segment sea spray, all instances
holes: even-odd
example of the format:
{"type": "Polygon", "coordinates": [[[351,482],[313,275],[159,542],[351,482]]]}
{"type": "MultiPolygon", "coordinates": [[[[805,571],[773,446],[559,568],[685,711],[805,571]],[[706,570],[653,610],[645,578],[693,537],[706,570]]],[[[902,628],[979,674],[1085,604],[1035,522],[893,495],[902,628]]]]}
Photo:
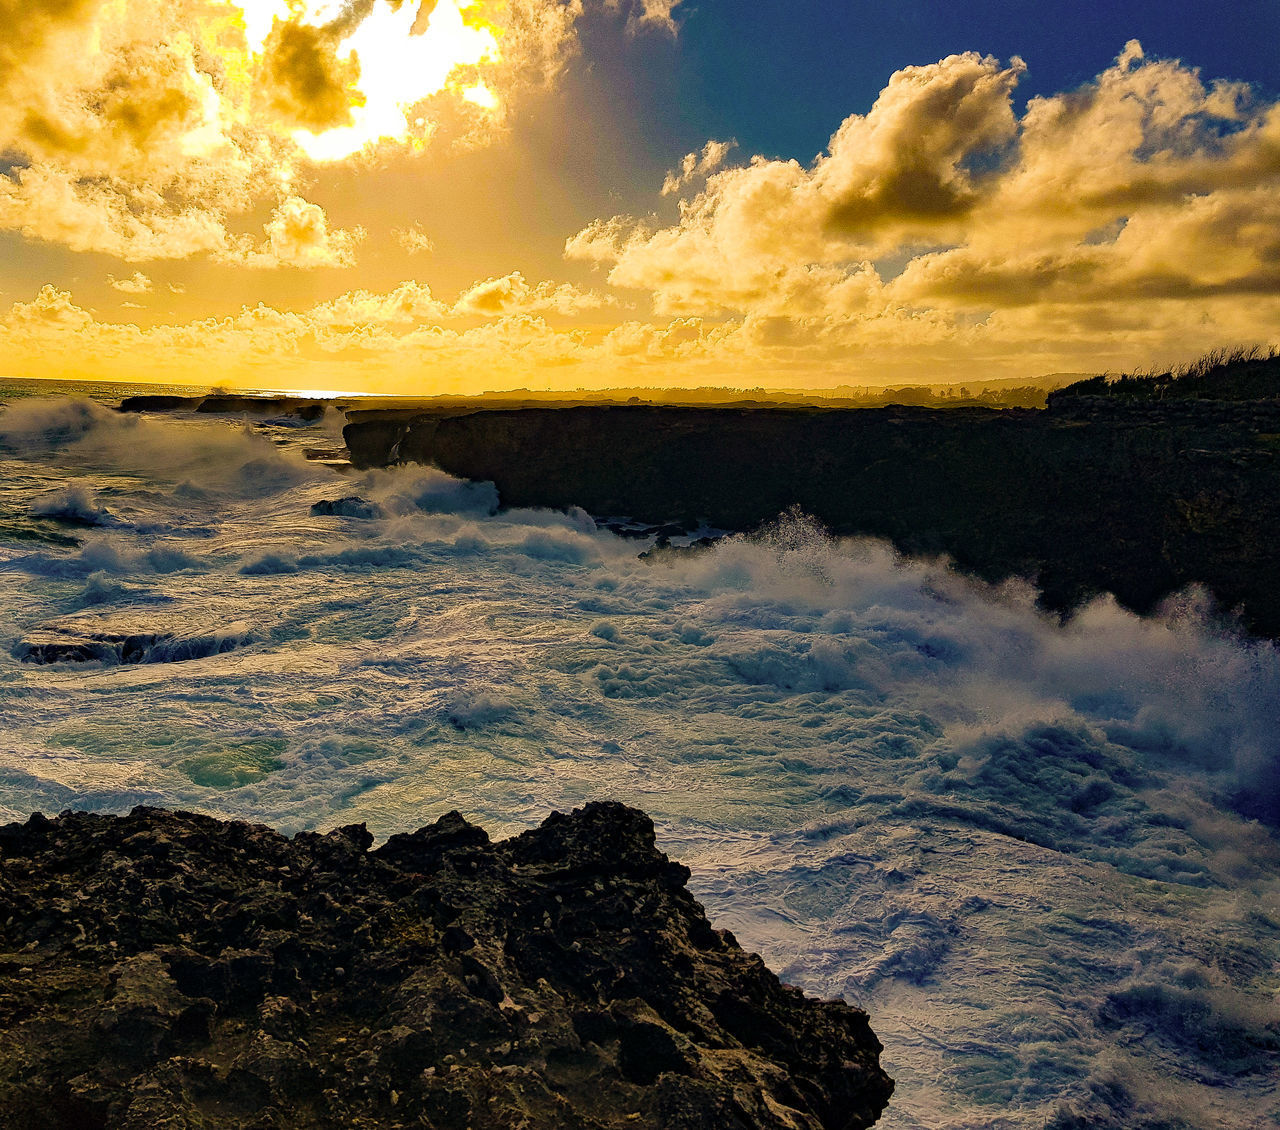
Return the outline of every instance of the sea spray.
{"type": "Polygon", "coordinates": [[[1280,932],[1276,834],[1247,805],[1275,780],[1280,663],[1273,645],[1223,635],[1192,596],[1148,620],[1100,598],[1064,624],[1038,610],[1029,584],[985,585],[955,574],[944,561],[903,560],[882,542],[836,540],[795,514],[762,537],[729,537],[703,553],[637,559],[646,544],[612,535],[579,512],[501,511],[492,489],[418,467],[343,476],[302,458],[306,430],[191,419],[122,421],[97,409],[26,402],[0,417],[5,452],[0,504],[32,523],[31,502],[76,480],[109,504],[120,527],[85,531],[77,547],[0,542],[4,656],[0,660],[0,809],[8,818],[78,806],[116,812],[144,802],[251,819],[292,831],[365,821],[380,840],[455,807],[500,835],[591,799],[619,799],[651,813],[666,849],[693,866],[693,886],[713,915],[796,984],[869,1007],[900,1088],[884,1126],[1043,1125],[1063,1103],[1088,1106],[1114,1077],[1169,1111],[1194,1108],[1260,1118],[1268,1108],[1273,966],[1280,932]],[[149,663],[26,663],[9,652],[23,636],[86,607],[146,617],[148,610],[252,629],[235,650],[149,663]],[[1203,1005],[1220,1027],[1238,1015],[1245,1050],[1227,1064],[1187,1041],[1187,1017],[1203,1005]],[[315,512],[318,502],[364,498],[383,517],[315,512]],[[1156,992],[1176,966],[1181,989],[1156,992]]]}

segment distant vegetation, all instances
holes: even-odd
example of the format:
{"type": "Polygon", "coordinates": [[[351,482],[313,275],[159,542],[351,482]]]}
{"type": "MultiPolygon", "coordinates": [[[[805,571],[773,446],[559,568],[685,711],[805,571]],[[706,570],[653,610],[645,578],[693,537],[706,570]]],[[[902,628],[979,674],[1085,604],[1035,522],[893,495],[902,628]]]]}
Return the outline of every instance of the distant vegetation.
{"type": "Polygon", "coordinates": [[[342,410],[369,411],[420,406],[429,410],[618,404],[635,404],[721,407],[739,405],[838,408],[876,408],[902,405],[935,408],[1044,408],[1048,394],[1088,375],[1076,372],[1034,376],[886,387],[845,384],[824,388],[781,389],[765,387],[706,386],[694,388],[635,386],[604,389],[540,390],[522,388],[471,394],[452,393],[318,394],[297,391],[71,381],[0,377],[0,404],[29,396],[66,395],[119,401],[128,411],[196,410],[203,401],[205,412],[282,412],[287,402],[328,403],[342,410]]]}
{"type": "Polygon", "coordinates": [[[1037,384],[1015,384],[1008,382],[977,382],[966,385],[913,385],[883,388],[866,388],[843,386],[824,391],[801,391],[797,392],[753,390],[759,394],[759,399],[777,403],[816,404],[826,407],[882,407],[904,405],[940,408],[981,407],[1002,409],[1011,408],[1044,408],[1049,391],[1066,382],[1066,378],[1056,381],[1052,378],[1041,378],[1037,384]]]}
{"type": "Polygon", "coordinates": [[[1071,384],[1049,395],[1050,403],[1081,397],[1104,397],[1120,401],[1143,402],[1178,400],[1271,400],[1280,398],[1280,351],[1272,347],[1244,346],[1231,349],[1216,349],[1192,362],[1165,372],[1097,376],[1071,384]]]}
{"type": "Polygon", "coordinates": [[[594,390],[555,391],[518,389],[467,396],[452,394],[363,400],[361,409],[418,405],[432,409],[463,407],[513,408],[552,405],[557,407],[612,404],[720,407],[747,405],[836,408],[870,408],[903,405],[936,408],[1044,408],[1049,393],[1079,379],[1084,373],[1061,373],[1023,379],[997,379],[973,382],[883,387],[844,385],[821,389],[781,389],[761,387],[706,386],[695,388],[668,388],[639,386],[594,390]]]}

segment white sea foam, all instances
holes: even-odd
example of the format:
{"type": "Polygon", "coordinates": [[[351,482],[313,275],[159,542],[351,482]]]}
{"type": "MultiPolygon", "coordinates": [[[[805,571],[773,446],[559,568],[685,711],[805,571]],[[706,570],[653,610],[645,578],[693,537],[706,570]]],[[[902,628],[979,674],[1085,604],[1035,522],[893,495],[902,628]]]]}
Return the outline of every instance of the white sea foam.
{"type": "Polygon", "coordinates": [[[76,478],[123,522],[67,548],[0,542],[0,645],[82,609],[140,621],[185,610],[203,623],[251,626],[235,650],[160,664],[35,666],[0,657],[0,814],[157,802],[309,829],[362,820],[380,837],[418,826],[454,806],[498,835],[594,797],[620,798],[653,814],[665,849],[694,868],[693,886],[715,919],[808,991],[844,995],[868,1008],[899,1086],[886,1127],[1043,1126],[1061,1103],[1102,1125],[1138,1125],[1175,1114],[1194,1125],[1260,1125],[1275,1110],[1270,1080],[1278,1062],[1274,971],[1280,958],[1280,850],[1272,830],[1239,814],[1242,799],[1275,798],[1280,661],[1274,648],[1216,634],[1191,596],[1146,621],[1100,599],[1064,626],[1038,612],[1026,585],[992,588],[955,576],[940,562],[901,561],[880,542],[838,542],[794,516],[760,539],[729,538],[707,553],[637,561],[638,544],[601,530],[582,512],[498,511],[495,491],[421,468],[342,477],[300,459],[307,429],[249,429],[212,420],[130,420],[80,405],[20,403],[0,419],[6,457],[0,503],[15,514],[76,478]],[[312,513],[313,504],[349,496],[368,500],[384,518],[312,513]]]}
{"type": "Polygon", "coordinates": [[[116,520],[99,501],[91,489],[83,484],[73,483],[35,498],[29,508],[32,514],[38,517],[51,518],[88,526],[108,526],[116,524],[116,520]]]}

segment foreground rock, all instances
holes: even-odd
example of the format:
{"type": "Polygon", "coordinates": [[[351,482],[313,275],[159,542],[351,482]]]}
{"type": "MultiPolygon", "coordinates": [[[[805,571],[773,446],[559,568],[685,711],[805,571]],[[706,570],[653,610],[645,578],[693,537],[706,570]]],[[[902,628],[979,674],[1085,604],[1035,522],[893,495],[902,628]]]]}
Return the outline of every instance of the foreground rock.
{"type": "Polygon", "coordinates": [[[649,818],[616,804],[594,804],[497,845],[455,813],[373,851],[363,825],[287,839],[267,828],[145,808],[121,818],[75,813],[0,829],[0,1124],[6,1127],[518,1127],[805,1128],[866,1127],[876,1120],[892,1090],[865,1014],[840,1003],[818,1003],[783,985],[726,933],[713,930],[684,886],[689,872],[657,851],[649,818]]]}

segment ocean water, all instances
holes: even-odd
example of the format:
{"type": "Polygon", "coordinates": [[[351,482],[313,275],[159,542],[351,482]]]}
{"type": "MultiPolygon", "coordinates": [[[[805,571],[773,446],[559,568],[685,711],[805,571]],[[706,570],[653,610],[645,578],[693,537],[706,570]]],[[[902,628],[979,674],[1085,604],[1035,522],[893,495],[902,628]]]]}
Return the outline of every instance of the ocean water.
{"type": "Polygon", "coordinates": [[[596,797],[644,808],[712,917],[792,984],[866,1007],[899,1088],[881,1125],[895,1129],[1068,1125],[1196,1127],[1280,1127],[1280,850],[1274,820],[1280,751],[1280,654],[1220,631],[1194,591],[1145,620],[1100,599],[1064,625],[1038,613],[1027,585],[983,586],[872,541],[835,541],[802,516],[785,516],[762,538],[726,538],[706,553],[639,560],[644,543],[614,536],[582,512],[497,511],[495,490],[421,467],[347,475],[303,456],[340,445],[339,424],[119,415],[89,400],[16,399],[0,415],[0,820],[80,806],[109,812],[154,803],[261,821],[291,831],[364,821],[378,838],[420,826],[454,807],[498,837],[596,797]],[[97,659],[41,663],[81,644],[97,659]]]}

